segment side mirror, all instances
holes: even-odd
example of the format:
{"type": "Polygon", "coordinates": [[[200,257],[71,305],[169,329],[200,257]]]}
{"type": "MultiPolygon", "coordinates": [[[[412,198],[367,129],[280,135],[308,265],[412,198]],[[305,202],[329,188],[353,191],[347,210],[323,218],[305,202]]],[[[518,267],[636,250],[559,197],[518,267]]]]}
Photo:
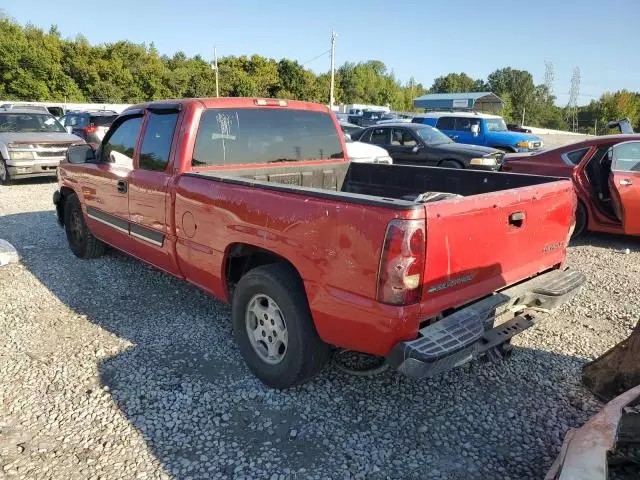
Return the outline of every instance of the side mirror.
{"type": "Polygon", "coordinates": [[[71,126],[66,126],[65,129],[67,132],[67,133],[71,134],[73,131],[73,127],[71,126]]]}
{"type": "Polygon", "coordinates": [[[418,145],[417,145],[413,147],[411,151],[413,152],[411,153],[417,153],[420,149],[421,147],[418,145]]]}
{"type": "Polygon", "coordinates": [[[77,145],[73,145],[69,147],[65,155],[67,162],[73,164],[77,164],[90,163],[95,162],[96,158],[96,153],[94,149],[91,145],[87,144],[81,144],[77,145]]]}
{"type": "Polygon", "coordinates": [[[351,135],[348,133],[344,133],[344,136],[345,142],[351,142],[352,140],[351,135]]]}
{"type": "Polygon", "coordinates": [[[475,124],[471,125],[471,133],[472,133],[474,137],[479,135],[479,131],[480,131],[479,125],[475,124]]]}

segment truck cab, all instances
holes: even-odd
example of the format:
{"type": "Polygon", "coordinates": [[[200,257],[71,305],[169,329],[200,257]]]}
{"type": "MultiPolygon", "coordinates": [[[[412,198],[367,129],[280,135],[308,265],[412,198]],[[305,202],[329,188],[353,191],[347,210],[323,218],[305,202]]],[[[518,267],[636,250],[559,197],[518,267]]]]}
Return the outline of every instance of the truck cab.
{"type": "Polygon", "coordinates": [[[526,133],[510,131],[502,117],[495,115],[480,113],[473,111],[453,112],[430,112],[424,115],[414,117],[413,122],[426,124],[437,128],[458,143],[486,146],[502,150],[506,152],[527,152],[537,150],[543,146],[542,138],[526,133]]]}

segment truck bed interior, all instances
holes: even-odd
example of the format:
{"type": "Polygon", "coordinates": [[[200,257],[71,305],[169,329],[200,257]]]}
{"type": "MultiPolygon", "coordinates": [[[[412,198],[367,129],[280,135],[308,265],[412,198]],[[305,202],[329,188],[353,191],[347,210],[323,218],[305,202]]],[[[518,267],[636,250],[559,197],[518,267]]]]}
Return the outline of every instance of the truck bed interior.
{"type": "Polygon", "coordinates": [[[482,171],[466,169],[448,169],[432,167],[416,167],[412,166],[338,162],[328,162],[322,164],[308,165],[298,165],[294,163],[278,166],[266,166],[225,170],[207,170],[190,172],[184,175],[215,179],[221,181],[283,191],[295,192],[303,188],[307,194],[319,196],[337,198],[358,203],[381,204],[400,208],[459,195],[468,196],[552,182],[560,179],[555,177],[482,171]],[[449,195],[427,195],[431,193],[443,193],[449,195]]]}

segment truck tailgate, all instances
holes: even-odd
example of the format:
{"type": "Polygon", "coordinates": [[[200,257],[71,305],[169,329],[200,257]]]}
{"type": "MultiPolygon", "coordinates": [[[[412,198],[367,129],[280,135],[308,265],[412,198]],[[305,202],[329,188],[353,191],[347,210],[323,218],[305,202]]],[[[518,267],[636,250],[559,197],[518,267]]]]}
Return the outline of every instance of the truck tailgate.
{"type": "Polygon", "coordinates": [[[571,182],[566,179],[552,182],[425,204],[426,222],[426,257],[422,305],[429,310],[421,312],[424,318],[489,294],[501,288],[528,278],[562,263],[566,254],[566,247],[574,220],[576,199],[571,182]]]}

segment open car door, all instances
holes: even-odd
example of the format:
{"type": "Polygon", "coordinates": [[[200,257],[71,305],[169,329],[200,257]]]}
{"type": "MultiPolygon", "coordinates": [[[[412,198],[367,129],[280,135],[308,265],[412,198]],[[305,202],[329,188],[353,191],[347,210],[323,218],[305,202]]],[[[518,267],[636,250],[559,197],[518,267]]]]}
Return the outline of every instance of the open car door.
{"type": "Polygon", "coordinates": [[[613,146],[610,152],[612,162],[609,183],[614,210],[621,221],[625,233],[631,235],[640,235],[640,141],[630,141],[622,143],[613,146]]]}

